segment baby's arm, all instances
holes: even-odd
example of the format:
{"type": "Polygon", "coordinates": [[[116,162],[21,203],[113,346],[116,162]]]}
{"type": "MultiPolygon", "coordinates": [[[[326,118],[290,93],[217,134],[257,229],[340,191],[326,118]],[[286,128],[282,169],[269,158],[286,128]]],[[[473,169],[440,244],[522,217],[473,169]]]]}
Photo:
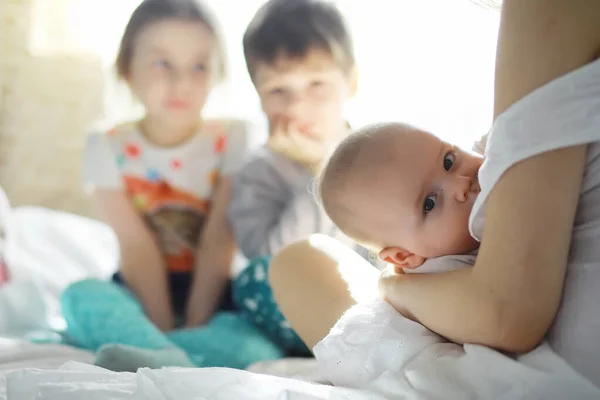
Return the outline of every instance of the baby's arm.
{"type": "Polygon", "coordinates": [[[476,260],[476,252],[462,255],[452,255],[428,259],[418,268],[404,270],[398,267],[390,266],[382,272],[379,281],[379,288],[381,297],[385,298],[390,304],[406,317],[410,319],[415,320],[414,316],[412,316],[403,303],[396,298],[395,294],[397,281],[405,274],[411,275],[438,274],[450,272],[473,267],[476,260]]]}
{"type": "Polygon", "coordinates": [[[88,140],[85,152],[85,169],[87,181],[94,185],[93,198],[100,212],[102,219],[112,227],[119,240],[121,259],[120,271],[128,286],[140,300],[149,318],[163,331],[172,329],[174,322],[167,282],[164,262],[153,234],[148,228],[120,186],[120,177],[116,168],[115,157],[110,151],[104,137],[100,135],[91,135],[88,140]]]}

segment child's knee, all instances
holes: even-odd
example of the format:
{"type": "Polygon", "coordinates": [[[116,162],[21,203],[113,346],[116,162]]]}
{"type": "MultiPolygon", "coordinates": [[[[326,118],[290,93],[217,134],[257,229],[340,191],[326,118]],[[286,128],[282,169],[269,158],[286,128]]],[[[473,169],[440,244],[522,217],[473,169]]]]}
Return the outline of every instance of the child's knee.
{"type": "MultiPolygon", "coordinates": [[[[300,240],[289,245],[280,250],[272,259],[269,267],[268,274],[269,282],[273,288],[290,285],[297,279],[305,275],[310,273],[309,269],[314,266],[317,267],[324,262],[324,256],[318,247],[315,246],[312,236],[310,239],[300,240]]],[[[319,238],[326,236],[320,235],[313,235],[313,237],[319,238]]]]}

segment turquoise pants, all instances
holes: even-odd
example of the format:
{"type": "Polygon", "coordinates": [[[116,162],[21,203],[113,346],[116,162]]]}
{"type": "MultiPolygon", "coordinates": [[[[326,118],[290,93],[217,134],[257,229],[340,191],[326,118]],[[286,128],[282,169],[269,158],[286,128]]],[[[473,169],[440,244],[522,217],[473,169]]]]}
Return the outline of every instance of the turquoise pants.
{"type": "Polygon", "coordinates": [[[244,368],[257,361],[281,358],[283,351],[259,329],[239,312],[218,312],[208,324],[194,329],[177,330],[164,334],[146,316],[140,303],[125,287],[114,283],[97,280],[85,280],[76,283],[67,288],[61,299],[63,313],[67,323],[67,336],[76,345],[94,351],[107,344],[118,344],[152,350],[161,350],[175,346],[183,350],[197,367],[221,367],[244,368]]]}

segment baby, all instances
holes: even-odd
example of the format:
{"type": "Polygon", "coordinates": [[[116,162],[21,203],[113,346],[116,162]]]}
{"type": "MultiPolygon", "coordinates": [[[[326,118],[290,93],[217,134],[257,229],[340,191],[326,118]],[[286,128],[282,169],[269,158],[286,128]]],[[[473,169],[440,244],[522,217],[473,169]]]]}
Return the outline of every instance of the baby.
{"type": "MultiPolygon", "coordinates": [[[[324,207],[331,219],[345,234],[379,254],[380,259],[405,270],[421,267],[428,260],[451,255],[473,255],[480,244],[470,235],[468,227],[469,216],[475,200],[480,190],[477,177],[483,158],[444,142],[434,135],[406,124],[389,123],[370,126],[356,132],[345,139],[333,153],[322,173],[318,187],[324,207]]],[[[458,264],[429,262],[425,272],[439,272],[470,264],[473,260],[460,259],[458,264]]]]}
{"type": "MultiPolygon", "coordinates": [[[[318,186],[324,208],[332,220],[345,234],[378,254],[380,259],[395,266],[396,272],[438,273],[473,266],[479,244],[470,234],[468,227],[469,216],[480,189],[477,177],[483,160],[481,156],[464,151],[427,132],[405,124],[390,123],[370,126],[354,133],[341,142],[330,158],[321,175],[318,186]]],[[[345,313],[330,332],[313,350],[324,376],[335,385],[376,389],[383,389],[400,383],[407,372],[426,368],[434,359],[443,356],[459,359],[464,353],[463,347],[447,341],[422,325],[406,318],[385,300],[378,298],[358,303],[345,313]]]]}

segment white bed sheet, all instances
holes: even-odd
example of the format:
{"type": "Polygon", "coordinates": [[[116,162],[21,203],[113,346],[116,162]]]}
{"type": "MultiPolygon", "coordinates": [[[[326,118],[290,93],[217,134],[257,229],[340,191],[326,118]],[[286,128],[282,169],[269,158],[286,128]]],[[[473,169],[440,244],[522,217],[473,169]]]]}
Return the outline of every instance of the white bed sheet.
{"type": "Polygon", "coordinates": [[[7,222],[5,250],[5,256],[9,269],[10,281],[0,287],[0,336],[6,337],[23,338],[41,332],[50,332],[63,330],[65,324],[60,311],[59,296],[63,289],[72,282],[85,278],[107,278],[117,269],[119,254],[118,243],[115,235],[107,226],[97,221],[72,214],[36,207],[19,207],[11,210],[7,222]]]}
{"type": "MultiPolygon", "coordinates": [[[[43,332],[54,332],[64,330],[65,323],[60,311],[59,296],[68,285],[76,281],[87,278],[108,279],[118,269],[119,259],[119,245],[115,234],[107,225],[98,221],[72,214],[39,207],[17,207],[1,217],[6,220],[6,230],[5,257],[9,266],[10,282],[0,286],[0,337],[23,338],[43,332]]],[[[246,264],[246,260],[238,254],[232,266],[232,273],[237,274],[246,264]]]]}
{"type": "Polygon", "coordinates": [[[7,373],[5,392],[0,387],[0,400],[126,400],[175,400],[179,399],[200,400],[260,399],[265,400],[330,400],[431,399],[560,400],[571,398],[581,400],[594,400],[599,398],[597,390],[582,380],[568,372],[564,377],[556,375],[554,380],[546,379],[544,371],[553,368],[545,363],[551,360],[546,349],[530,356],[529,367],[534,367],[537,372],[514,366],[508,372],[506,368],[509,362],[488,349],[471,347],[463,357],[441,357],[426,363],[418,363],[410,369],[383,374],[366,387],[358,388],[337,387],[225,368],[140,370],[136,374],[111,372],[85,364],[70,361],[57,369],[50,370],[28,369],[7,373]],[[495,395],[482,397],[482,391],[471,391],[475,387],[486,388],[485,393],[495,395]],[[478,367],[469,364],[477,363],[478,367]]]}
{"type": "MultiPolygon", "coordinates": [[[[93,355],[63,346],[39,346],[0,339],[0,400],[36,400],[115,399],[142,400],[201,399],[206,400],[235,399],[356,399],[432,399],[477,398],[474,393],[497,393],[500,399],[599,399],[600,392],[553,360],[551,352],[544,348],[527,356],[528,380],[523,367],[491,350],[475,346],[465,347],[465,351],[450,357],[437,357],[439,343],[427,344],[421,352],[435,356],[422,363],[419,356],[400,369],[388,368],[379,361],[394,362],[388,351],[382,348],[381,358],[369,356],[362,365],[370,377],[355,389],[316,384],[300,380],[221,368],[186,370],[167,369],[154,371],[142,369],[136,374],[114,373],[81,363],[63,363],[69,360],[90,362],[93,355]],[[567,372],[552,375],[556,366],[567,372]],[[516,378],[520,382],[518,391],[514,384],[516,378]],[[485,391],[473,391],[475,385],[485,391]],[[379,369],[372,368],[377,363],[379,369]]],[[[33,332],[59,330],[64,325],[58,301],[60,293],[71,282],[88,277],[108,278],[118,266],[118,245],[112,231],[101,223],[69,214],[29,207],[14,210],[10,218],[7,257],[11,270],[11,283],[0,287],[0,336],[24,336],[33,332]]],[[[255,365],[255,371],[285,375],[291,374],[285,364],[255,365]]],[[[336,367],[332,365],[329,371],[321,371],[323,376],[332,380],[336,367]]],[[[347,353],[352,358],[359,353],[347,353]]],[[[353,387],[358,381],[349,382],[353,387]]],[[[410,333],[402,328],[402,334],[410,333]]]]}
{"type": "Polygon", "coordinates": [[[293,400],[381,400],[386,398],[380,395],[355,389],[337,388],[331,386],[225,368],[140,370],[136,374],[128,373],[115,373],[87,365],[71,362],[54,371],[34,370],[24,370],[11,373],[7,376],[6,398],[0,396],[0,400],[126,400],[178,400],[183,399],[196,400],[293,400]]]}
{"type": "Polygon", "coordinates": [[[28,368],[33,368],[43,370],[55,370],[67,362],[72,361],[76,361],[82,363],[92,363],[93,359],[93,355],[85,351],[62,345],[37,345],[17,340],[4,339],[0,339],[0,399],[6,399],[6,391],[5,376],[11,372],[28,368]]]}

